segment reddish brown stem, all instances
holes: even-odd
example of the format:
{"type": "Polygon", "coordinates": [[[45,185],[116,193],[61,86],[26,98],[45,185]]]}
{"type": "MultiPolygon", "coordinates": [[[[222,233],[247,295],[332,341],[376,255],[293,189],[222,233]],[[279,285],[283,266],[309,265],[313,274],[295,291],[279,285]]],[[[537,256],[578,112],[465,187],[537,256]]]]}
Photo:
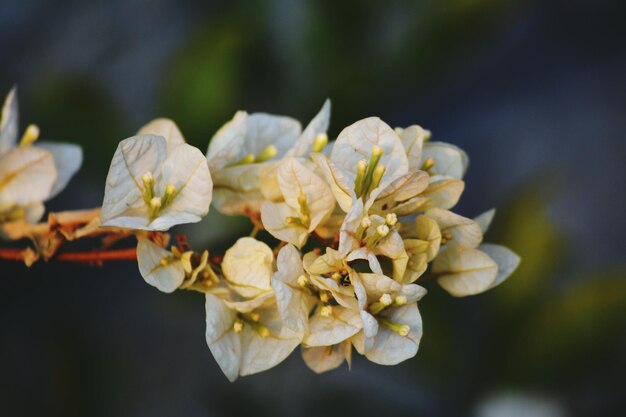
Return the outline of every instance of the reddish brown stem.
{"type": "MultiPolygon", "coordinates": [[[[135,260],[137,259],[136,250],[135,248],[128,248],[124,249],[107,250],[84,252],[70,252],[60,253],[51,259],[63,262],[70,262],[92,264],[102,265],[106,261],[122,261],[135,260]]],[[[25,261],[25,253],[23,250],[15,249],[0,249],[0,259],[15,261],[25,261]]]]}

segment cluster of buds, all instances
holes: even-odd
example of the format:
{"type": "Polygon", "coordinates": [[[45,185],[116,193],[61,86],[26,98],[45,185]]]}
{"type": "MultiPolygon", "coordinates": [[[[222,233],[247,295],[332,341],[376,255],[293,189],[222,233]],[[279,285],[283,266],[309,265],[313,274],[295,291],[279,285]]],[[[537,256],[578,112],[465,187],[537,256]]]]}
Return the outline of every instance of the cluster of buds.
{"type": "MultiPolygon", "coordinates": [[[[139,270],[146,282],[162,291],[191,290],[204,294],[206,302],[206,340],[211,352],[228,379],[261,372],[279,364],[300,345],[304,361],[314,372],[324,372],[351,362],[353,350],[375,363],[391,366],[416,355],[423,332],[418,302],[427,293],[422,284],[430,278],[455,297],[479,294],[502,283],[516,268],[520,258],[504,246],[482,243],[495,211],[491,209],[472,220],[452,212],[464,189],[463,179],[469,159],[463,150],[446,143],[432,141],[430,132],[416,125],[394,130],[377,117],[365,118],[343,129],[334,141],[329,141],[330,104],[328,100],[305,128],[290,117],[240,111],[212,137],[206,155],[187,143],[175,123],[166,119],[155,120],[118,145],[108,174],[98,230],[120,229],[136,235],[139,270]],[[250,236],[239,238],[223,255],[211,256],[207,250],[193,251],[185,245],[168,246],[166,231],[178,224],[198,222],[208,214],[210,205],[225,215],[249,216],[255,227],[250,236]]],[[[12,217],[13,209],[27,207],[19,202],[3,212],[12,217]]],[[[0,174],[0,204],[4,196],[0,174]]]]}

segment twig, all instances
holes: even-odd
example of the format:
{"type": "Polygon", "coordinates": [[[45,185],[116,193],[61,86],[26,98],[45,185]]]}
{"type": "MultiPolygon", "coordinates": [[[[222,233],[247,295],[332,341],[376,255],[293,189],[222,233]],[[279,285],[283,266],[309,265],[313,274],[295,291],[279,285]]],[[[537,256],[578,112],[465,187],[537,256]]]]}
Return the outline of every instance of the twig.
{"type": "MultiPolygon", "coordinates": [[[[137,259],[136,248],[125,248],[127,249],[104,250],[100,250],[85,252],[70,252],[60,253],[52,258],[52,260],[63,262],[69,262],[91,264],[101,265],[107,261],[128,261],[137,259]]],[[[25,261],[27,255],[26,251],[18,249],[0,249],[0,259],[14,261],[25,261]]]]}

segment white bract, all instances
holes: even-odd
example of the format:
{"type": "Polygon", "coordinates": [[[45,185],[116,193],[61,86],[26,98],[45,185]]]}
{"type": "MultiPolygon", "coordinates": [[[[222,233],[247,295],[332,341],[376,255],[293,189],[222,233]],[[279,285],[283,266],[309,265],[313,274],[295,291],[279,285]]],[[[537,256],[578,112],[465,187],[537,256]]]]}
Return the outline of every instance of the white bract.
{"type": "Polygon", "coordinates": [[[284,201],[276,203],[267,201],[261,206],[261,219],[267,231],[280,240],[286,241],[300,248],[306,243],[308,236],[332,214],[335,206],[335,199],[326,183],[301,161],[295,158],[288,158],[282,162],[277,172],[277,182],[284,201]]]}
{"type": "MultiPolygon", "coordinates": [[[[430,141],[430,132],[416,125],[394,130],[377,117],[365,118],[343,129],[335,141],[329,142],[327,132],[331,109],[328,101],[303,131],[296,119],[262,113],[239,112],[213,136],[205,156],[185,142],[177,126],[169,119],[157,119],[142,128],[136,136],[121,142],[111,164],[102,211],[103,225],[160,231],[177,224],[199,221],[207,213],[214,187],[213,205],[223,214],[248,216],[255,226],[250,237],[241,237],[222,255],[190,251],[183,242],[168,250],[159,245],[163,233],[139,233],[137,253],[140,272],[146,282],[162,291],[193,290],[206,295],[206,339],[213,356],[229,380],[266,370],[280,363],[300,344],[305,364],[316,373],[329,371],[352,359],[352,348],[375,364],[395,365],[416,355],[422,336],[422,321],[417,303],[427,292],[420,284],[431,278],[453,296],[461,297],[480,293],[501,284],[519,265],[519,257],[504,247],[482,242],[494,215],[493,209],[471,220],[449,210],[456,205],[464,189],[463,177],[468,166],[468,156],[454,145],[430,141]]],[[[12,132],[10,114],[1,131],[12,132]]],[[[50,182],[42,195],[53,189],[50,182]]]]}
{"type": "Polygon", "coordinates": [[[292,118],[262,113],[250,114],[240,111],[214,135],[208,147],[207,160],[215,181],[215,190],[214,205],[220,211],[226,214],[245,214],[258,212],[264,200],[278,198],[276,183],[276,171],[282,158],[287,157],[302,157],[308,155],[325,136],[330,116],[330,102],[326,101],[319,113],[302,132],[300,122],[292,118]]]}
{"type": "Polygon", "coordinates": [[[66,187],[71,178],[78,170],[82,163],[82,149],[76,145],[46,142],[39,142],[39,128],[33,124],[27,127],[22,137],[18,141],[19,120],[16,90],[14,87],[9,93],[3,105],[0,123],[0,224],[23,219],[30,223],[38,222],[45,210],[42,203],[54,197],[66,187]]]}
{"type": "Polygon", "coordinates": [[[174,125],[160,121],[157,123],[153,122],[141,131],[148,130],[151,126],[158,133],[166,134],[166,137],[155,134],[143,134],[123,140],[115,152],[107,178],[101,217],[103,226],[110,226],[149,230],[166,230],[178,224],[199,222],[208,212],[212,194],[212,180],[204,155],[197,149],[181,141],[182,137],[174,125]]]}
{"type": "Polygon", "coordinates": [[[278,315],[275,305],[270,304],[251,311],[238,311],[236,307],[230,307],[222,300],[211,294],[206,294],[206,337],[207,343],[215,359],[224,373],[230,381],[234,381],[239,375],[243,376],[258,373],[276,366],[285,359],[301,343],[301,336],[284,327],[278,315]]]}

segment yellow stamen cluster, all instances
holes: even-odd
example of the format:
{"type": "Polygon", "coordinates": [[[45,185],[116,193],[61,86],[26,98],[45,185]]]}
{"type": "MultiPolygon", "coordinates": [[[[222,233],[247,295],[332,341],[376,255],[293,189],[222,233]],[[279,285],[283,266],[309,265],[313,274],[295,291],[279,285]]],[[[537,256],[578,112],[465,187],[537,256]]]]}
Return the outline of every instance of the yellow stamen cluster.
{"type": "Polygon", "coordinates": [[[370,192],[378,187],[386,169],[383,165],[378,165],[383,154],[383,149],[375,144],[372,149],[372,153],[369,162],[361,159],[357,164],[357,174],[355,179],[354,188],[358,198],[369,195],[370,192]]]}
{"type": "Polygon", "coordinates": [[[143,185],[143,198],[148,207],[148,213],[150,221],[151,222],[158,217],[160,213],[172,203],[176,197],[179,191],[174,184],[167,184],[163,193],[162,196],[157,196],[155,190],[155,180],[153,174],[148,171],[141,178],[143,185]]]}
{"type": "Polygon", "coordinates": [[[32,144],[38,140],[40,133],[39,127],[33,124],[30,124],[26,129],[20,141],[19,146],[22,147],[28,146],[32,144]]]}

